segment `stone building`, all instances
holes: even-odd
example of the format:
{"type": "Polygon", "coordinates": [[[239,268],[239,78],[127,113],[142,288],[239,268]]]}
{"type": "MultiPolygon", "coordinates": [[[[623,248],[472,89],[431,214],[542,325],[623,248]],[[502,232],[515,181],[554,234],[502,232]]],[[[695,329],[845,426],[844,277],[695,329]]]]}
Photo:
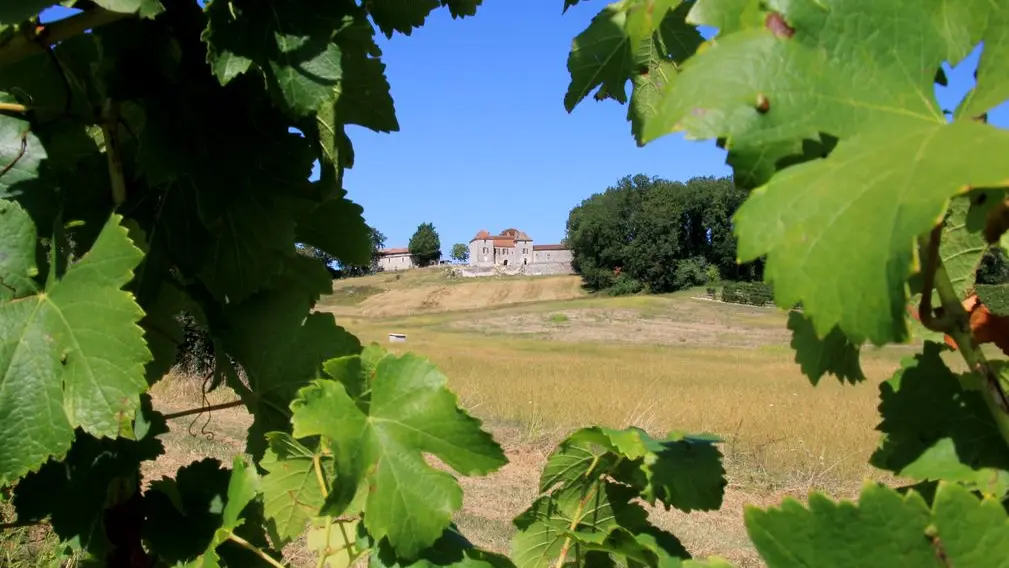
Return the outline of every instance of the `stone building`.
{"type": "Polygon", "coordinates": [[[380,271],[394,271],[410,269],[414,267],[414,263],[412,257],[409,252],[408,248],[391,248],[378,250],[378,266],[380,271]]]}
{"type": "Polygon", "coordinates": [[[469,243],[469,265],[478,267],[491,266],[516,267],[537,264],[571,263],[572,252],[560,244],[536,245],[525,232],[514,228],[509,228],[496,235],[492,235],[486,230],[479,231],[469,243]]]}

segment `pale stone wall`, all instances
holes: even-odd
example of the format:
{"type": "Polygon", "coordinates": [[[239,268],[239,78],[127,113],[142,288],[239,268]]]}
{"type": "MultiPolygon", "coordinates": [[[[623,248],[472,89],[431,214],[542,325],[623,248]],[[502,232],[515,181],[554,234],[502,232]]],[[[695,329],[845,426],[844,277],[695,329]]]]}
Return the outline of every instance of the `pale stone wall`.
{"type": "Polygon", "coordinates": [[[414,264],[411,255],[407,253],[402,253],[398,254],[394,254],[384,255],[379,258],[378,263],[380,270],[391,271],[405,270],[413,268],[414,264]]]}

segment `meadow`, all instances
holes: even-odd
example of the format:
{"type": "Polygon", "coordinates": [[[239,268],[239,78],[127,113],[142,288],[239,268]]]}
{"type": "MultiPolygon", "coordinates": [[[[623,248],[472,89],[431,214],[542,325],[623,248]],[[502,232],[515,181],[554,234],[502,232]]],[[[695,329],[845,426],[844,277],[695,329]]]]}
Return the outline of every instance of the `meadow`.
{"type": "MultiPolygon", "coordinates": [[[[789,495],[801,499],[811,490],[823,490],[836,497],[852,497],[866,477],[882,478],[866,464],[878,440],[878,383],[890,376],[902,357],[913,354],[910,345],[864,350],[863,367],[870,380],[858,385],[843,385],[827,376],[814,388],[795,364],[784,310],[711,302],[700,289],[659,296],[606,297],[586,294],[576,276],[449,279],[440,268],[335,281],[333,295],[324,297],[316,309],[333,313],[338,321],[366,342],[376,341],[395,353],[411,351],[429,358],[443,370],[465,409],[482,420],[506,450],[511,463],[488,478],[463,478],[467,498],[456,522],[476,543],[500,551],[507,551],[513,517],[532,501],[541,467],[555,444],[574,428],[594,423],[617,427],[636,425],[660,436],[672,430],[720,434],[729,481],[722,510],[708,513],[655,512],[658,524],[674,531],[694,554],[721,554],[740,566],[760,566],[742,526],[744,504],[772,505],[789,495]],[[406,343],[388,343],[388,333],[406,333],[406,343]]],[[[166,455],[146,468],[148,482],[208,453],[226,462],[243,449],[250,416],[237,408],[172,421],[173,431],[165,437],[166,455]]],[[[201,405],[201,380],[174,376],[154,386],[155,406],[165,413],[201,405]]],[[[286,550],[295,566],[312,564],[301,542],[286,550]]],[[[211,404],[234,399],[233,392],[222,388],[208,397],[211,404]]]]}

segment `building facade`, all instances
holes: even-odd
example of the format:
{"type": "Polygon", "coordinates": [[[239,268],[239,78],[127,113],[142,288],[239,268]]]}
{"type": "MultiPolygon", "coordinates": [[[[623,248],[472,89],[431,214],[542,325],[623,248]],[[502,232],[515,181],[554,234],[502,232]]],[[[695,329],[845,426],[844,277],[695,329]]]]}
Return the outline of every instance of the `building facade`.
{"type": "Polygon", "coordinates": [[[380,271],[391,271],[406,270],[414,267],[414,262],[407,248],[392,248],[388,249],[383,249],[378,252],[378,266],[380,271]]]}
{"type": "MultiPolygon", "coordinates": [[[[572,260],[572,252],[562,244],[546,244],[538,245],[523,231],[510,227],[497,235],[492,235],[486,230],[479,231],[469,243],[469,267],[506,267],[512,269],[532,265],[539,267],[544,267],[565,265],[569,267],[572,260]]],[[[379,250],[378,268],[382,271],[394,271],[405,270],[416,267],[407,248],[390,248],[379,250]]],[[[445,264],[449,261],[443,261],[438,264],[445,264]]]]}
{"type": "Polygon", "coordinates": [[[561,263],[570,263],[572,259],[572,252],[560,244],[535,245],[533,240],[523,231],[509,227],[497,235],[492,235],[486,230],[479,231],[469,243],[469,265],[474,266],[498,266],[515,267],[534,264],[561,263]]]}

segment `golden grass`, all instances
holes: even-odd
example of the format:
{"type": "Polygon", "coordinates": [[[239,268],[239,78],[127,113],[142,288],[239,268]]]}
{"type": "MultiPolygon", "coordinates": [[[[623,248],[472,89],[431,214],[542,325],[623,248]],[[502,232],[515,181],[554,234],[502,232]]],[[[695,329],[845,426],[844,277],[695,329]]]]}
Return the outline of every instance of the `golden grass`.
{"type": "MultiPolygon", "coordinates": [[[[346,315],[347,306],[323,305],[364,342],[376,341],[396,353],[410,351],[430,358],[445,373],[465,408],[481,419],[505,448],[510,464],[486,478],[460,478],[465,490],[464,506],[455,521],[476,544],[506,553],[513,529],[510,521],[534,499],[538,476],[552,447],[572,429],[596,423],[617,427],[634,424],[659,435],[671,430],[714,433],[723,436],[729,482],[721,511],[689,514],[653,510],[654,523],[677,534],[695,555],[721,554],[740,567],[762,566],[745,533],[741,517],[744,505],[775,506],[785,494],[801,498],[813,488],[841,497],[852,497],[864,477],[887,478],[865,463],[878,441],[878,383],[890,376],[901,358],[915,351],[904,346],[865,350],[862,361],[870,380],[861,385],[841,385],[831,376],[814,388],[800,372],[788,343],[784,312],[773,309],[733,306],[693,298],[690,291],[673,295],[614,298],[580,296],[572,299],[516,304],[486,302],[495,309],[438,310],[380,318],[362,312],[346,315]],[[389,332],[407,333],[407,343],[386,343],[389,332]]],[[[215,432],[213,441],[198,433],[202,420],[188,433],[191,418],[172,422],[173,432],[166,437],[167,454],[146,472],[156,477],[207,453],[223,460],[243,451],[249,415],[238,408],[214,414],[209,429],[215,432]]],[[[158,407],[173,411],[200,401],[199,381],[160,382],[153,393],[158,407]]],[[[293,566],[310,565],[312,560],[300,542],[286,550],[293,566]]],[[[461,289],[487,285],[522,287],[527,283],[469,282],[454,286],[461,289]]],[[[211,403],[220,402],[233,394],[225,392],[212,396],[211,403]]],[[[409,286],[385,291],[407,297],[409,286]]]]}

